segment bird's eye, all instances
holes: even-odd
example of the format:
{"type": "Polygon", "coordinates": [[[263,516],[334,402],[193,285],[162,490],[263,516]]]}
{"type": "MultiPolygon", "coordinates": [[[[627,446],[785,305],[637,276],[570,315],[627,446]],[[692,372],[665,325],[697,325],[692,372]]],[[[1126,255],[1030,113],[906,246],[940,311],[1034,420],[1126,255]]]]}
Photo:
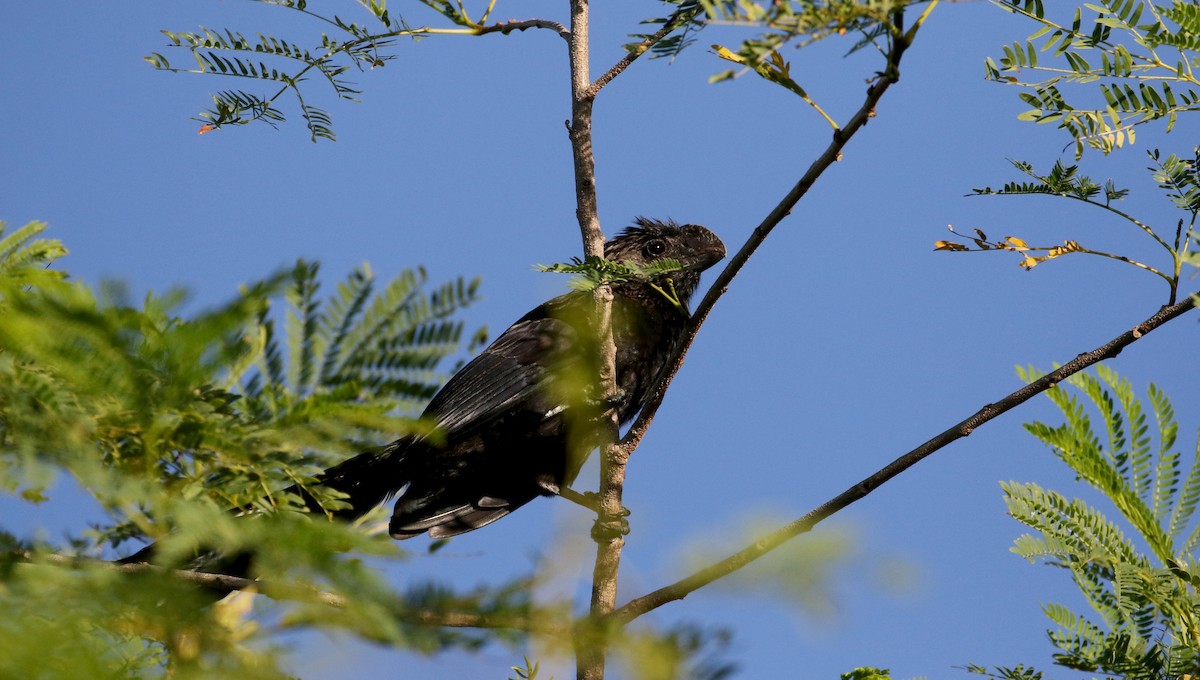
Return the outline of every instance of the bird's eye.
{"type": "Polygon", "coordinates": [[[650,257],[656,257],[662,255],[666,249],[665,243],[662,240],[656,239],[647,243],[644,248],[646,255],[650,257]]]}

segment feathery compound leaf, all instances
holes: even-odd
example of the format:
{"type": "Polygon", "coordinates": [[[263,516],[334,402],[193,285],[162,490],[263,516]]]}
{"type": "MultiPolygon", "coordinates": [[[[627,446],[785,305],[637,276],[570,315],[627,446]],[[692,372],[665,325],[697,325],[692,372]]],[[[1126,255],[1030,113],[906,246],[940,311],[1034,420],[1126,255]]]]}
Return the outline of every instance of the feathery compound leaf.
{"type": "Polygon", "coordinates": [[[273,107],[273,99],[260,97],[243,91],[228,90],[215,93],[212,97],[214,103],[213,108],[204,111],[194,119],[206,124],[201,129],[201,133],[229,125],[243,125],[262,120],[273,127],[285,120],[283,113],[273,107]]]}
{"type": "MultiPolygon", "coordinates": [[[[1104,626],[1096,626],[1062,605],[1047,606],[1046,613],[1059,627],[1048,635],[1059,651],[1054,658],[1059,665],[1114,676],[1136,678],[1175,677],[1195,671],[1198,655],[1194,643],[1200,633],[1200,618],[1196,614],[1195,586],[1200,580],[1190,562],[1198,527],[1181,549],[1178,538],[1189,526],[1200,495],[1200,447],[1181,487],[1181,456],[1173,450],[1178,429],[1170,402],[1156,387],[1149,388],[1149,400],[1156,424],[1157,444],[1153,441],[1142,402],[1135,397],[1130,383],[1105,367],[1093,374],[1077,374],[1068,383],[1087,396],[1087,409],[1063,387],[1046,392],[1066,417],[1063,425],[1028,424],[1026,429],[1047,444],[1086,483],[1103,493],[1136,532],[1139,543],[1150,547],[1154,558],[1147,557],[1099,510],[1078,499],[1072,500],[1034,484],[1002,483],[1010,515],[1041,534],[1020,536],[1012,550],[1027,559],[1067,568],[1090,606],[1102,617],[1104,626]],[[1103,446],[1088,415],[1094,411],[1103,422],[1106,436],[1103,446]]],[[[1021,368],[1022,379],[1036,379],[1038,371],[1021,368]]]]}
{"type": "MultiPolygon", "coordinates": [[[[1128,471],[1123,473],[1128,481],[1134,495],[1143,501],[1148,501],[1152,504],[1151,486],[1153,481],[1151,468],[1153,455],[1147,422],[1140,401],[1136,399],[1128,381],[1120,378],[1108,367],[1101,365],[1096,367],[1096,372],[1108,385],[1116,395],[1125,416],[1122,420],[1120,413],[1114,413],[1111,417],[1111,422],[1118,425],[1125,421],[1128,432],[1121,431],[1111,445],[1114,452],[1127,446],[1128,453],[1124,457],[1128,462],[1128,471]]],[[[1152,513],[1140,515],[1147,521],[1152,519],[1152,513]]]]}
{"type": "MultiPolygon", "coordinates": [[[[663,0],[664,4],[675,8],[669,17],[658,17],[642,20],[641,24],[664,27],[679,33],[668,34],[651,45],[649,55],[651,59],[664,58],[674,59],[685,49],[695,43],[695,35],[706,26],[704,3],[699,0],[663,0]]],[[[625,49],[632,53],[640,53],[645,50],[644,44],[653,34],[637,33],[628,35],[635,41],[624,45],[625,49]]]]}
{"type": "Polygon", "coordinates": [[[37,235],[43,232],[47,227],[46,223],[34,221],[27,224],[4,237],[5,222],[0,222],[0,253],[0,279],[8,280],[18,285],[34,285],[42,281],[53,281],[62,279],[62,273],[46,269],[53,262],[67,253],[66,248],[58,240],[34,239],[37,235]]]}
{"type": "Polygon", "coordinates": [[[1064,564],[1090,559],[1095,555],[1123,561],[1144,561],[1118,527],[1102,514],[1078,499],[1070,501],[1056,492],[1044,489],[1034,484],[1010,483],[1002,484],[1010,515],[1024,524],[1042,532],[1045,537],[1047,550],[1057,548],[1064,564]]]}
{"type": "MultiPolygon", "coordinates": [[[[366,276],[352,277],[327,306],[317,299],[317,266],[305,264],[249,287],[228,303],[194,315],[180,314],[180,293],[148,297],[137,307],[114,295],[96,295],[82,284],[29,286],[18,276],[0,276],[0,492],[31,502],[41,499],[53,475],[67,473],[96,498],[108,518],[57,551],[93,554],[134,537],[156,540],[164,563],[183,562],[201,545],[229,555],[253,548],[255,568],[280,595],[271,613],[297,625],[339,628],[403,644],[447,644],[438,632],[399,632],[395,602],[437,606],[434,598],[405,597],[388,589],[360,559],[346,559],[345,553],[397,556],[388,538],[365,536],[359,527],[301,517],[299,502],[278,492],[297,483],[321,503],[337,502],[312,484],[315,476],[337,454],[416,430],[410,421],[391,415],[396,399],[363,400],[368,391],[350,381],[326,389],[313,374],[355,328],[370,295],[366,276]],[[293,309],[288,333],[274,334],[268,306],[284,297],[293,309]],[[272,510],[250,522],[233,517],[229,508],[272,510]],[[316,598],[315,588],[335,594],[338,607],[316,598]],[[238,395],[239,381],[256,387],[238,395]]],[[[47,650],[55,653],[49,667],[88,677],[161,676],[166,668],[193,677],[285,677],[265,650],[274,643],[248,622],[242,606],[219,604],[168,568],[128,574],[107,566],[52,563],[39,544],[22,551],[32,562],[3,571],[1,589],[8,616],[0,617],[0,677],[34,677],[46,671],[47,650]],[[202,656],[203,670],[191,662],[202,656]]],[[[413,328],[411,346],[398,338],[389,350],[421,352],[419,367],[433,374],[462,329],[450,315],[474,298],[477,285],[454,281],[439,289],[436,316],[413,328]]],[[[457,611],[529,614],[523,587],[462,597],[443,592],[441,601],[457,611]]],[[[34,229],[1,239],[0,269],[34,244],[34,229]]],[[[11,550],[16,544],[0,530],[0,542],[11,550]]],[[[363,361],[378,358],[365,350],[363,361]]]]}
{"type": "MultiPolygon", "coordinates": [[[[1118,188],[1111,178],[1101,186],[1088,177],[1078,174],[1078,167],[1057,162],[1047,175],[1038,174],[1028,162],[1013,160],[1012,164],[1020,172],[1033,178],[1035,182],[1007,182],[999,189],[988,187],[972,189],[972,195],[1051,195],[1074,199],[1103,210],[1122,219],[1153,240],[1171,255],[1168,265],[1159,267],[1116,253],[1097,250],[1082,245],[1079,241],[1068,239],[1056,246],[1032,246],[1023,239],[1007,236],[998,241],[990,241],[977,229],[980,239],[958,233],[951,225],[948,230],[957,236],[970,238],[975,247],[951,241],[937,241],[934,249],[952,252],[994,251],[1010,251],[1021,255],[1020,266],[1028,271],[1039,264],[1073,253],[1099,256],[1133,266],[1161,278],[1170,288],[1168,303],[1173,303],[1178,293],[1180,263],[1194,257],[1191,234],[1184,231],[1182,219],[1177,225],[1172,244],[1151,226],[1112,206],[1112,202],[1125,199],[1129,190],[1118,188]]],[[[1182,185],[1196,179],[1188,177],[1192,167],[1171,157],[1161,163],[1160,169],[1151,168],[1157,180],[1181,208],[1193,201],[1200,207],[1200,184],[1187,190],[1182,185]]],[[[1158,153],[1154,152],[1150,156],[1158,163],[1158,153]]]]}
{"type": "Polygon", "coordinates": [[[393,329],[397,331],[406,330],[413,325],[414,317],[418,317],[417,323],[425,317],[420,308],[427,305],[419,290],[427,278],[423,267],[415,270],[406,270],[391,281],[383,290],[376,294],[373,301],[367,306],[361,319],[346,335],[340,365],[344,367],[354,365],[363,361],[365,356],[373,351],[374,344],[393,329]]]}
{"type": "Polygon", "coordinates": [[[594,256],[589,256],[583,259],[573,257],[569,264],[558,263],[551,265],[535,265],[535,270],[543,272],[576,274],[579,278],[571,285],[582,290],[591,290],[602,285],[609,285],[635,281],[646,281],[682,269],[681,263],[675,260],[666,259],[658,260],[644,267],[625,262],[617,262],[594,256]]]}
{"type": "Polygon", "coordinates": [[[355,270],[324,306],[317,297],[319,268],[302,260],[290,273],[290,283],[286,290],[285,335],[277,336],[274,319],[264,311],[257,318],[256,326],[244,335],[250,357],[237,364],[239,373],[230,377],[228,384],[244,384],[245,407],[263,419],[305,428],[301,434],[290,434],[297,441],[321,442],[337,435],[336,423],[351,423],[363,430],[363,447],[376,442],[375,430],[390,438],[412,429],[412,425],[384,414],[416,412],[446,378],[437,366],[446,357],[459,350],[463,323],[449,317],[475,300],[479,281],[452,280],[429,295],[422,288],[425,273],[404,272],[374,297],[373,279],[367,266],[355,270]],[[322,430],[325,420],[332,424],[334,429],[322,430]]]}
{"type": "Polygon", "coordinates": [[[1166,191],[1168,196],[1177,207],[1194,214],[1200,211],[1200,147],[1196,147],[1192,158],[1182,159],[1172,153],[1163,159],[1157,150],[1148,153],[1154,165],[1150,169],[1157,184],[1166,191]]]}
{"type": "Polygon", "coordinates": [[[406,408],[412,408],[418,400],[427,399],[445,377],[434,369],[442,359],[459,350],[463,323],[449,317],[478,299],[478,280],[468,281],[461,278],[446,282],[428,294],[423,288],[426,273],[422,270],[407,270],[394,279],[377,294],[369,268],[364,267],[353,272],[320,314],[317,335],[321,365],[314,378],[314,389],[339,389],[345,386],[368,390],[379,398],[407,399],[406,408]]]}
{"type": "MultiPolygon", "coordinates": [[[[311,48],[301,47],[296,41],[261,33],[252,38],[232,30],[213,30],[202,27],[197,31],[175,32],[162,30],[172,48],[187,51],[195,63],[195,68],[179,68],[159,52],[152,53],[144,59],[158,70],[251,79],[276,84],[274,92],[261,96],[239,91],[224,91],[213,95],[214,107],[201,113],[201,134],[229,125],[240,125],[261,120],[273,125],[285,119],[275,103],[286,94],[295,98],[313,141],[335,138],[328,112],[306,102],[302,84],[311,79],[322,81],[331,88],[337,98],[355,101],[360,91],[342,76],[352,68],[362,71],[383,66],[395,56],[383,52],[402,36],[415,38],[435,32],[465,33],[460,29],[439,29],[409,26],[401,19],[391,18],[383,0],[365,0],[358,4],[371,14],[373,29],[334,15],[323,15],[307,8],[307,3],[297,0],[258,0],[265,3],[297,11],[308,20],[320,23],[325,30],[336,29],[330,33],[320,33],[311,48]]],[[[462,13],[458,18],[452,13],[446,15],[474,29],[481,29],[462,13]]],[[[435,9],[449,8],[451,3],[431,2],[435,9]]]]}
{"type": "Polygon", "coordinates": [[[292,270],[292,280],[285,293],[289,307],[286,313],[286,328],[289,340],[289,357],[287,371],[287,385],[294,393],[303,394],[310,392],[312,388],[310,380],[316,373],[315,357],[322,353],[318,347],[317,329],[320,303],[315,298],[319,285],[317,278],[320,265],[300,260],[292,270]]]}
{"type": "MultiPolygon", "coordinates": [[[[1200,503],[1200,437],[1198,437],[1194,455],[1192,459],[1192,465],[1181,491],[1179,499],[1172,514],[1170,527],[1174,537],[1186,530],[1191,521],[1198,503],[1200,503]]],[[[1196,524],[1192,529],[1181,550],[1181,554],[1185,555],[1190,554],[1200,548],[1200,524],[1196,524]]]]}
{"type": "Polygon", "coordinates": [[[264,338],[264,348],[258,366],[260,373],[253,377],[251,384],[247,389],[247,394],[256,395],[262,392],[267,385],[283,385],[287,383],[287,379],[283,354],[275,329],[274,320],[267,317],[268,310],[264,309],[259,314],[258,323],[264,338]]]}
{"type": "MultiPolygon", "coordinates": [[[[1154,413],[1159,435],[1159,444],[1157,452],[1158,464],[1154,475],[1155,483],[1153,494],[1153,504],[1154,514],[1158,522],[1166,527],[1167,534],[1174,542],[1178,537],[1174,521],[1166,522],[1178,511],[1177,500],[1183,500],[1179,493],[1180,467],[1181,455],[1173,449],[1177,438],[1178,426],[1170,400],[1152,383],[1148,389],[1148,394],[1154,413]]],[[[1183,520],[1186,524],[1190,517],[1183,520]]]]}
{"type": "Polygon", "coordinates": [[[322,331],[327,341],[318,381],[322,384],[327,384],[336,372],[340,362],[342,349],[348,334],[372,293],[374,276],[367,264],[353,270],[338,286],[337,294],[327,301],[322,321],[322,331]]]}
{"type": "Polygon", "coordinates": [[[1132,395],[1131,387],[1110,371],[1099,372],[1104,382],[1086,373],[1075,376],[1071,382],[1085,393],[1100,413],[1107,432],[1108,450],[1101,446],[1087,415],[1073,399],[1066,399],[1060,394],[1052,397],[1068,419],[1060,428],[1051,428],[1039,423],[1028,425],[1027,429],[1053,448],[1055,454],[1072,468],[1085,481],[1106,494],[1126,519],[1133,524],[1161,560],[1174,556],[1171,540],[1151,509],[1154,504],[1152,472],[1153,461],[1140,404],[1132,395]],[[1131,438],[1126,422],[1138,422],[1132,438],[1138,443],[1135,455],[1130,452],[1127,445],[1131,438]]]}
{"type": "MultiPolygon", "coordinates": [[[[1035,172],[1031,164],[1023,161],[1011,160],[1012,165],[1018,170],[1037,181],[1024,183],[1014,182],[1007,183],[999,190],[988,187],[973,189],[972,193],[980,195],[1033,194],[1054,194],[1086,200],[1094,197],[1101,193],[1104,189],[1090,178],[1079,174],[1077,165],[1068,166],[1057,160],[1047,175],[1040,175],[1035,172]]],[[[1111,192],[1115,195],[1124,196],[1124,192],[1119,192],[1114,188],[1111,192]]]]}
{"type": "Polygon", "coordinates": [[[1026,42],[1003,47],[999,64],[989,58],[984,62],[987,79],[1021,88],[1018,97],[1032,107],[1018,116],[1020,120],[1056,124],[1073,136],[1076,158],[1089,146],[1106,154],[1135,141],[1135,127],[1164,118],[1169,133],[1180,113],[1198,110],[1197,79],[1188,64],[1194,64],[1200,37],[1193,29],[1194,3],[1176,0],[1170,8],[1152,5],[1144,0],[1102,0],[1079,8],[1064,4],[1073,14],[1073,20],[1049,18],[1040,3],[1006,0],[999,5],[1039,26],[1026,42]],[[1172,31],[1163,19],[1177,21],[1180,30],[1172,31]],[[1040,80],[1025,80],[1031,74],[1040,80]]]}

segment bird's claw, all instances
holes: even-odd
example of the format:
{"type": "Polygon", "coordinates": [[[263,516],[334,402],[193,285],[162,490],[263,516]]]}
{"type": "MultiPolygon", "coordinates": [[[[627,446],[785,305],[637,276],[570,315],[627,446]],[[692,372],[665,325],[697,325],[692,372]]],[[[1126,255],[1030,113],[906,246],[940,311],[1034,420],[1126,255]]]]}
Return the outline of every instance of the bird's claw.
{"type": "MultiPolygon", "coordinates": [[[[599,515],[602,514],[600,499],[599,493],[594,491],[586,491],[581,493],[584,504],[599,515]]],[[[623,518],[631,516],[631,511],[627,508],[621,505],[620,509],[612,516],[623,518]]]]}
{"type": "Polygon", "coordinates": [[[591,533],[593,540],[599,542],[610,541],[620,537],[624,537],[630,533],[630,525],[627,518],[631,515],[631,511],[622,505],[617,512],[611,514],[604,513],[601,509],[599,493],[589,491],[583,494],[589,502],[594,504],[598,517],[593,526],[591,533]]]}
{"type": "Polygon", "coordinates": [[[597,519],[592,528],[591,533],[592,539],[597,542],[608,542],[625,536],[630,533],[630,525],[627,519],[630,513],[626,508],[622,508],[620,513],[615,515],[603,516],[597,519]]]}
{"type": "Polygon", "coordinates": [[[626,403],[627,392],[617,386],[614,393],[610,395],[598,394],[596,389],[589,389],[586,398],[587,405],[600,411],[606,411],[612,409],[618,409],[626,403]]]}
{"type": "Polygon", "coordinates": [[[605,397],[600,400],[600,403],[604,406],[611,409],[620,408],[626,401],[627,393],[624,389],[617,388],[614,394],[605,397]]]}

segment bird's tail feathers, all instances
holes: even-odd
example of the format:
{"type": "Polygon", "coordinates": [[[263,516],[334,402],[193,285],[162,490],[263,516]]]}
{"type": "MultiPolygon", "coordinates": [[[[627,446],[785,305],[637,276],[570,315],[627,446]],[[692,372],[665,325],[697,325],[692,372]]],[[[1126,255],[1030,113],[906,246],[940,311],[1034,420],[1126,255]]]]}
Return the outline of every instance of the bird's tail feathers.
{"type": "Polygon", "coordinates": [[[328,513],[343,519],[354,520],[364,515],[405,486],[409,482],[405,452],[417,440],[407,436],[385,447],[357,455],[323,472],[317,479],[322,485],[345,494],[347,498],[343,499],[350,507],[330,511],[321,506],[311,495],[301,491],[307,505],[313,512],[328,513]]]}
{"type": "Polygon", "coordinates": [[[504,517],[533,499],[537,494],[522,495],[512,500],[491,496],[481,496],[468,501],[446,499],[440,492],[423,496],[418,494],[413,497],[405,496],[397,503],[389,527],[391,537],[401,540],[414,537],[427,532],[430,537],[435,539],[453,537],[483,527],[504,517]]]}
{"type": "MultiPolygon", "coordinates": [[[[405,454],[416,439],[408,436],[382,448],[357,455],[323,472],[318,479],[322,485],[346,494],[348,507],[330,511],[323,507],[311,494],[299,487],[292,487],[287,490],[301,496],[312,512],[332,515],[349,521],[359,518],[405,486],[409,482],[405,454]]],[[[236,556],[232,560],[211,554],[206,549],[199,549],[193,559],[193,569],[245,576],[248,571],[249,553],[236,556]]],[[[157,544],[153,543],[127,557],[116,560],[118,564],[153,563],[157,560],[157,544]]],[[[233,511],[238,514],[248,511],[248,507],[233,511]]]]}
{"type": "Polygon", "coordinates": [[[393,517],[389,527],[389,532],[392,537],[401,540],[414,537],[427,532],[430,537],[435,539],[453,537],[474,530],[498,520],[512,512],[516,507],[486,508],[471,504],[465,504],[425,518],[413,518],[393,517]]]}

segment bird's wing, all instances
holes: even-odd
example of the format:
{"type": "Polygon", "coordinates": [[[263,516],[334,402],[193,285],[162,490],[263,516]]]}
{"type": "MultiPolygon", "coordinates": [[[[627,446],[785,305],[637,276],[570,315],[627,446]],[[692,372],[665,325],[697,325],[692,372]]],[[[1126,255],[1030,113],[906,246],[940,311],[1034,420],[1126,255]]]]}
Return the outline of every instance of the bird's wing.
{"type": "Polygon", "coordinates": [[[572,351],[577,342],[577,330],[563,319],[562,309],[572,306],[563,297],[543,305],[532,311],[499,336],[487,349],[456,373],[432,399],[424,414],[449,435],[460,434],[484,425],[516,408],[549,408],[553,405],[545,391],[545,383],[552,375],[577,359],[577,352],[572,351]]]}

